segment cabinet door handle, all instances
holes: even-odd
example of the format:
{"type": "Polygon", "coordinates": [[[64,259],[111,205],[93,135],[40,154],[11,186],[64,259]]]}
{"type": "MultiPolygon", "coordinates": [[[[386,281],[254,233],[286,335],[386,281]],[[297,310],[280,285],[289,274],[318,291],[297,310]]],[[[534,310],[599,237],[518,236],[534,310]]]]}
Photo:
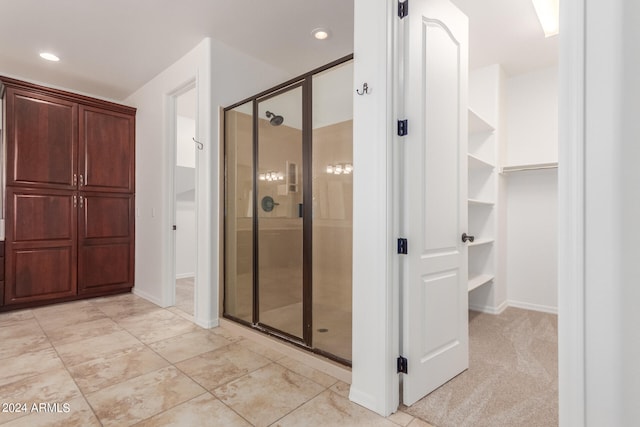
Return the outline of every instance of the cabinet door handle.
{"type": "Polygon", "coordinates": [[[77,206],[77,195],[73,195],[73,207],[76,208],[77,206]]]}
{"type": "Polygon", "coordinates": [[[74,187],[77,186],[77,174],[73,174],[73,185],[74,187]]]}
{"type": "Polygon", "coordinates": [[[84,204],[84,198],[83,196],[79,196],[80,202],[80,206],[79,204],[80,209],[82,209],[84,204]]]}
{"type": "Polygon", "coordinates": [[[84,183],[84,179],[82,174],[80,174],[79,179],[79,186],[82,187],[83,187],[84,183]]]}

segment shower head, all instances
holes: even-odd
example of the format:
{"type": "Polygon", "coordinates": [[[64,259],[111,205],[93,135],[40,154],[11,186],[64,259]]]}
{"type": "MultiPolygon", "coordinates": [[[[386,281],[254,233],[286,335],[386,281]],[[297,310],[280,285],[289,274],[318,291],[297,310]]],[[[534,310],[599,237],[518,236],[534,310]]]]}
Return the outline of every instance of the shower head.
{"type": "Polygon", "coordinates": [[[279,115],[275,115],[275,114],[269,111],[266,111],[266,117],[270,119],[270,124],[273,126],[277,126],[281,125],[284,121],[283,117],[279,115]]]}

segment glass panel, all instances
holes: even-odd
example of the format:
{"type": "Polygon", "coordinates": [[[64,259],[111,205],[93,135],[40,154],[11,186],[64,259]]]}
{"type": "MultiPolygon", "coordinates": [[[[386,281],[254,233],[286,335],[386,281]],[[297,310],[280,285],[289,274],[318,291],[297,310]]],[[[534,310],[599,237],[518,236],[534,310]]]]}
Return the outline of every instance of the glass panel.
{"type": "Polygon", "coordinates": [[[313,326],[313,347],[351,361],[352,301],[352,221],[353,199],[353,153],[352,130],[353,108],[353,63],[349,62],[313,76],[313,138],[312,159],[313,187],[313,326]]]}
{"type": "Polygon", "coordinates": [[[259,322],[302,339],[303,311],[303,220],[301,216],[303,196],[302,167],[302,88],[299,86],[258,103],[258,199],[258,286],[259,322]]]}
{"type": "Polygon", "coordinates": [[[253,143],[253,124],[252,103],[250,102],[225,112],[226,199],[225,234],[225,313],[248,322],[252,322],[253,294],[253,143]]]}

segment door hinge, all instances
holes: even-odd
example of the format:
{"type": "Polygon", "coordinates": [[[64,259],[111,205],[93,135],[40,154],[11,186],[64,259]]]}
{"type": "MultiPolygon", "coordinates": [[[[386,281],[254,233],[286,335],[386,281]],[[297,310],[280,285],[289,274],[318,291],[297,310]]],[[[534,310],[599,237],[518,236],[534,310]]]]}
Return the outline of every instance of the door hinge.
{"type": "Polygon", "coordinates": [[[406,136],[408,133],[408,121],[409,120],[406,119],[402,120],[398,120],[397,125],[397,132],[398,136],[406,136]]]}
{"type": "Polygon", "coordinates": [[[402,19],[408,15],[408,0],[403,1],[405,2],[398,2],[398,15],[400,19],[402,19]]]}
{"type": "Polygon", "coordinates": [[[397,253],[400,254],[408,254],[408,240],[405,238],[398,238],[397,243],[397,253]]]}
{"type": "Polygon", "coordinates": [[[177,230],[177,226],[175,225],[173,225],[172,228],[174,231],[177,230]]]}
{"type": "Polygon", "coordinates": [[[397,373],[402,373],[407,374],[408,372],[408,361],[405,357],[401,356],[400,355],[397,359],[397,373]]]}

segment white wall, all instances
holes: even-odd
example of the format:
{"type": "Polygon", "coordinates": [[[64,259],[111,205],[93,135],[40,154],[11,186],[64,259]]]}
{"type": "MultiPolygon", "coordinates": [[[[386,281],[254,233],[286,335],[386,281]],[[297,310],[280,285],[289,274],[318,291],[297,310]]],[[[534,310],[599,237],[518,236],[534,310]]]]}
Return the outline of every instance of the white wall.
{"type": "MultiPolygon", "coordinates": [[[[201,103],[199,107],[199,134],[209,137],[211,133],[211,119],[212,115],[209,92],[211,43],[209,39],[205,39],[179,60],[127,98],[125,102],[138,108],[136,120],[136,272],[134,292],[139,295],[162,306],[172,305],[175,300],[173,270],[173,197],[171,189],[173,184],[174,159],[171,157],[174,150],[174,143],[168,118],[175,114],[170,95],[191,82],[197,80],[201,103]]],[[[210,315],[206,310],[200,314],[202,322],[206,324],[210,315]]],[[[210,283],[210,274],[204,274],[203,278],[210,283]]]]}
{"type": "Polygon", "coordinates": [[[138,107],[136,134],[137,223],[136,228],[136,285],[133,292],[162,306],[173,304],[173,246],[173,203],[171,196],[174,164],[170,154],[174,150],[168,118],[173,114],[171,95],[195,81],[198,101],[196,138],[204,143],[204,150],[197,150],[196,203],[197,232],[196,295],[195,322],[204,327],[216,326],[218,321],[218,303],[220,238],[220,149],[218,108],[240,100],[285,80],[290,77],[282,71],[247,56],[217,41],[204,39],[200,44],[129,97],[125,103],[138,107]]]}
{"type": "Polygon", "coordinates": [[[557,309],[557,265],[558,261],[557,242],[558,233],[557,226],[558,193],[557,170],[553,169],[512,173],[506,178],[507,187],[507,288],[509,305],[517,307],[555,313],[557,309]]]}
{"type": "Polygon", "coordinates": [[[352,381],[349,398],[357,403],[385,416],[397,410],[399,399],[399,377],[395,370],[396,359],[399,354],[398,289],[394,285],[397,272],[391,260],[394,236],[392,187],[392,122],[391,66],[393,62],[390,36],[396,3],[386,0],[355,0],[354,43],[354,87],[361,88],[365,81],[372,90],[369,95],[361,96],[354,95],[354,160],[353,239],[353,306],[352,381]]]}
{"type": "Polygon", "coordinates": [[[640,320],[638,278],[640,274],[640,225],[640,169],[636,166],[639,157],[640,113],[640,61],[634,41],[640,38],[640,4],[635,0],[613,0],[606,3],[594,0],[569,0],[562,3],[561,75],[560,214],[561,240],[559,330],[560,426],[636,425],[640,416],[640,335],[637,330],[640,320]]]}
{"type": "Polygon", "coordinates": [[[518,165],[523,164],[557,162],[558,158],[558,70],[557,65],[509,78],[506,85],[507,95],[507,138],[508,142],[507,155],[504,165],[518,165]]]}
{"type": "Polygon", "coordinates": [[[640,367],[638,363],[640,359],[640,311],[637,306],[640,299],[640,250],[638,246],[640,239],[640,170],[637,163],[640,158],[640,105],[638,101],[640,97],[640,59],[634,40],[640,39],[640,4],[635,0],[612,0],[605,3],[587,0],[586,38],[587,44],[586,58],[585,159],[585,283],[586,413],[587,425],[636,425],[640,416],[640,367]]]}
{"type": "Polygon", "coordinates": [[[500,113],[500,97],[498,81],[499,75],[501,73],[499,65],[492,65],[469,71],[469,107],[487,122],[495,128],[499,125],[500,113]]]}
{"type": "MultiPolygon", "coordinates": [[[[507,270],[507,289],[509,305],[553,313],[557,312],[557,243],[558,237],[557,198],[557,169],[548,170],[511,172],[503,176],[506,186],[505,200],[507,209],[506,221],[507,251],[505,262],[507,270]]],[[[507,131],[506,158],[502,165],[516,165],[557,162],[558,154],[558,68],[553,66],[509,78],[506,83],[506,127],[507,131]]]]}
{"type": "Polygon", "coordinates": [[[314,76],[313,83],[312,111],[314,112],[313,117],[313,128],[320,128],[353,119],[353,75],[354,69],[353,62],[349,62],[327,72],[314,76]]]}

